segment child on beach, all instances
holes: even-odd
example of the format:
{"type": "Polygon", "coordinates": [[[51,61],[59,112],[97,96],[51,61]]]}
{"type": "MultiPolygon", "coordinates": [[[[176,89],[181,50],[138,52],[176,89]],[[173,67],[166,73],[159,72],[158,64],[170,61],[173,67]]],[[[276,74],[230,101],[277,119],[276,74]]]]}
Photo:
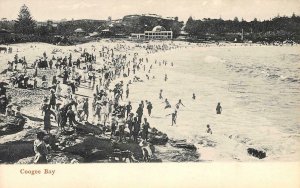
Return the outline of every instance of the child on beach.
{"type": "Polygon", "coordinates": [[[212,131],[209,124],[207,124],[207,131],[205,131],[209,134],[212,134],[212,131]]]}

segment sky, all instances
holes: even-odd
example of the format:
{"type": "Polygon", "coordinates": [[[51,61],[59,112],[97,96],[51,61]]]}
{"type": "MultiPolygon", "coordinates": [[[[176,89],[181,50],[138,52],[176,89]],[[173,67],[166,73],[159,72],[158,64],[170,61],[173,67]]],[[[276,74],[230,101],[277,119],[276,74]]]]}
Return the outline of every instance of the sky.
{"type": "Polygon", "coordinates": [[[178,16],[180,21],[186,21],[191,15],[194,19],[213,18],[232,19],[236,16],[240,19],[242,18],[248,21],[252,21],[255,17],[259,20],[264,20],[272,18],[278,15],[284,15],[291,16],[293,12],[297,15],[300,15],[300,0],[0,0],[0,18],[6,18],[10,20],[16,19],[21,6],[26,3],[34,19],[38,21],[69,19],[106,19],[110,16],[114,19],[119,19],[126,15],[135,14],[147,14],[149,13],[161,15],[164,17],[173,17],[178,16]]]}

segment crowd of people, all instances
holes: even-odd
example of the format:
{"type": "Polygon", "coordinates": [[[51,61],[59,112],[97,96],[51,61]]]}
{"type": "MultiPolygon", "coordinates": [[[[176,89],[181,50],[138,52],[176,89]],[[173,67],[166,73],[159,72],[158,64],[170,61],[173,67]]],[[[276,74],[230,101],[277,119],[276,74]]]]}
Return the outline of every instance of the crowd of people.
{"type": "MultiPolygon", "coordinates": [[[[145,80],[140,77],[138,73],[142,73],[146,79],[155,78],[150,72],[154,65],[167,66],[168,62],[166,61],[151,63],[148,58],[147,54],[174,49],[180,47],[172,44],[152,45],[137,45],[133,47],[123,44],[119,44],[114,47],[102,46],[98,52],[94,46],[90,52],[81,48],[64,57],[55,55],[51,57],[44,52],[40,58],[33,62],[30,68],[34,70],[33,74],[29,74],[27,62],[25,57],[19,58],[16,53],[13,61],[8,63],[8,70],[12,72],[11,81],[12,88],[17,84],[19,88],[28,89],[38,89],[38,87],[49,90],[49,95],[44,97],[40,108],[44,123],[44,129],[47,134],[51,134],[53,123],[52,119],[54,118],[60,132],[63,133],[71,129],[76,130],[76,125],[81,124],[90,123],[99,127],[105,132],[110,132],[110,138],[115,139],[118,134],[117,140],[121,142],[127,139],[131,139],[137,143],[142,140],[148,141],[149,130],[151,127],[147,118],[151,117],[153,106],[150,100],[140,101],[137,109],[133,109],[132,103],[128,99],[130,95],[130,85],[136,82],[142,82],[145,80]],[[46,74],[42,75],[37,73],[41,70],[52,70],[56,72],[50,81],[46,74]],[[139,48],[146,51],[146,55],[136,52],[132,52],[134,48],[139,48]],[[41,76],[41,83],[36,82],[41,76]],[[75,58],[73,57],[80,53],[79,57],[75,58]],[[18,69],[17,64],[23,65],[18,69]]],[[[44,153],[47,153],[45,148],[40,146],[43,134],[39,132],[37,140],[34,144],[36,153],[40,154],[37,161],[45,162],[44,153]],[[43,155],[37,150],[42,150],[43,155]]],[[[175,104],[173,113],[167,115],[171,115],[171,126],[175,125],[178,114],[179,107],[185,107],[181,99],[175,104]]],[[[164,100],[165,105],[165,109],[173,107],[165,96],[164,98],[162,88],[159,93],[159,99],[164,100]]],[[[219,102],[216,109],[217,114],[221,114],[222,109],[219,102]]],[[[212,134],[211,128],[207,125],[207,133],[212,134]]],[[[168,77],[165,73],[163,81],[168,82],[168,77]]],[[[1,105],[1,112],[7,114],[7,109],[2,109],[1,105]]],[[[196,96],[193,92],[192,99],[196,100],[196,96]]],[[[172,61],[169,66],[174,66],[172,61]]],[[[0,92],[4,91],[1,87],[0,92]]]]}

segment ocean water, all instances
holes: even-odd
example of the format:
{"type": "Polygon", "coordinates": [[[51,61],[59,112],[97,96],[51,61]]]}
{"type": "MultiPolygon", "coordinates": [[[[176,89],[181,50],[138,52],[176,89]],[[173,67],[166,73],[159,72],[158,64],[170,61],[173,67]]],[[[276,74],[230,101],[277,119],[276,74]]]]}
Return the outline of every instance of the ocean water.
{"type": "Polygon", "coordinates": [[[133,100],[140,98],[148,99],[154,102],[153,117],[149,120],[151,124],[168,133],[169,137],[185,139],[197,145],[202,160],[215,161],[256,161],[259,160],[247,154],[247,148],[251,147],[267,152],[267,157],[262,161],[298,161],[300,157],[300,73],[300,46],[224,46],[198,47],[184,48],[156,54],[151,56],[152,60],[168,60],[167,66],[155,65],[153,73],[157,77],[151,81],[141,84],[137,84],[133,90],[134,95],[133,100]],[[181,99],[185,107],[180,107],[176,126],[170,126],[171,118],[167,114],[171,113],[174,109],[164,109],[163,101],[158,99],[159,89],[163,89],[163,96],[169,100],[173,106],[181,99]],[[221,102],[223,110],[221,116],[215,113],[217,102],[221,102]],[[213,135],[207,135],[206,129],[207,123],[212,127],[213,135]],[[168,82],[163,82],[164,74],[168,74],[168,82]],[[196,93],[196,100],[192,100],[192,93],[196,93]],[[174,62],[173,68],[169,62],[174,62]]]}

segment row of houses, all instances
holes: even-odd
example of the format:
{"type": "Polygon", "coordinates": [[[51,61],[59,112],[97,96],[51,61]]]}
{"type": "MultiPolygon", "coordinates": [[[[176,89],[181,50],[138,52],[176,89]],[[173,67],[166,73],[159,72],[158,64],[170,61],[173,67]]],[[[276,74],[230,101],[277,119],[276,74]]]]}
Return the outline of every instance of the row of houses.
{"type": "MultiPolygon", "coordinates": [[[[171,31],[167,31],[164,27],[160,26],[156,26],[150,31],[144,31],[144,33],[132,33],[129,38],[133,40],[147,40],[151,39],[160,40],[169,40],[173,39],[173,32],[171,31]]],[[[91,36],[89,37],[98,36],[107,36],[112,35],[111,31],[109,29],[105,29],[98,32],[89,33],[85,32],[82,28],[76,28],[78,29],[74,30],[75,35],[80,36],[91,36]]]]}

